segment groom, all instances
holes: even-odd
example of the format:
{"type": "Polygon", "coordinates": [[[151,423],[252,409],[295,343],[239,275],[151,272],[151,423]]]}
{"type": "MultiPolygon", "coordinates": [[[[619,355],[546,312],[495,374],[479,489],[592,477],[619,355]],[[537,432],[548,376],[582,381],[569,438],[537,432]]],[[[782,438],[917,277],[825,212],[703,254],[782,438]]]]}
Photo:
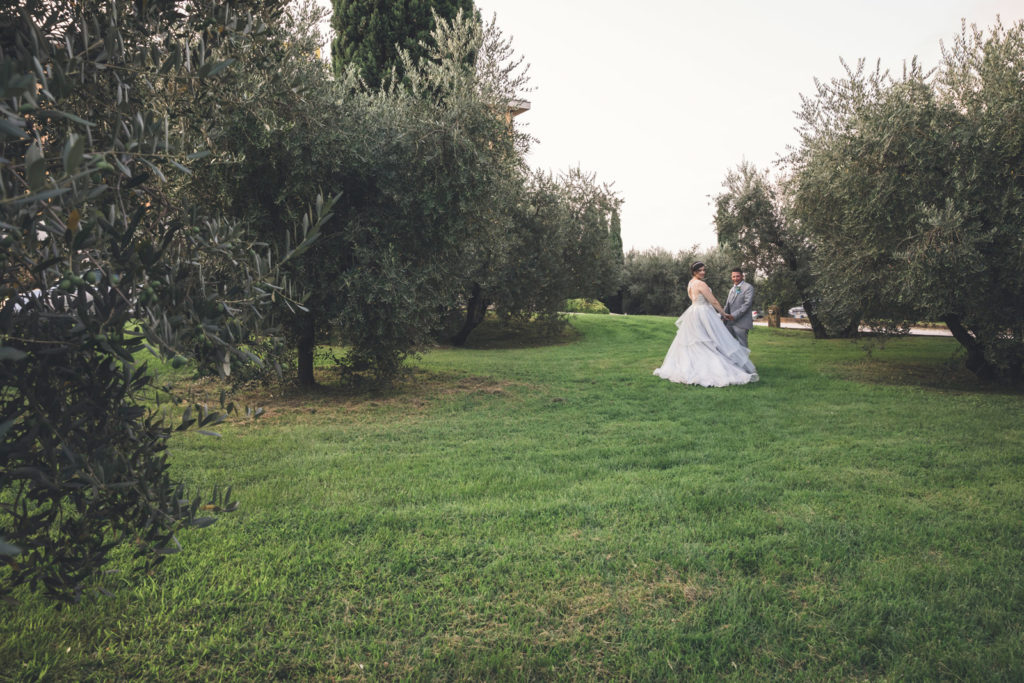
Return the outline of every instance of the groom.
{"type": "Polygon", "coordinates": [[[748,332],[753,327],[752,310],[754,291],[754,286],[744,281],[743,271],[739,268],[734,268],[731,273],[731,278],[733,286],[730,290],[724,309],[723,320],[731,333],[744,347],[748,347],[748,332]]]}

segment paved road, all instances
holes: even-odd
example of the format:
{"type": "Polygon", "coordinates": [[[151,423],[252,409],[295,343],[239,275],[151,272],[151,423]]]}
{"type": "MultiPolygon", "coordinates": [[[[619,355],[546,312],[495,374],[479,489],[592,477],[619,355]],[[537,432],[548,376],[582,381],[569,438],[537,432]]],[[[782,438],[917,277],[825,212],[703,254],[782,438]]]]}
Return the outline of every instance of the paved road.
{"type": "MultiPolygon", "coordinates": [[[[908,334],[918,336],[951,336],[950,330],[946,327],[913,327],[908,334]]],[[[783,319],[780,324],[783,328],[811,330],[809,321],[798,319],[783,319]]],[[[754,321],[755,326],[767,326],[767,321],[763,320],[754,321]]],[[[862,327],[860,331],[869,332],[871,328],[862,327]]]]}

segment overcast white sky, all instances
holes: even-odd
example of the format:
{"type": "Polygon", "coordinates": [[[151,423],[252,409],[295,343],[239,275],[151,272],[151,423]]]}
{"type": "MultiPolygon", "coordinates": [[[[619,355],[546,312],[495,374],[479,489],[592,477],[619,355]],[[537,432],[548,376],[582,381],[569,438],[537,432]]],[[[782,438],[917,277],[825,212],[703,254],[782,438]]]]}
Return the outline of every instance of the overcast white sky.
{"type": "Polygon", "coordinates": [[[475,0],[485,21],[496,15],[498,24],[530,66],[531,92],[525,95],[533,107],[516,120],[538,139],[528,158],[530,166],[558,172],[577,165],[613,186],[623,198],[622,235],[625,249],[659,246],[674,251],[695,245],[714,245],[712,197],[719,193],[726,172],[745,159],[765,168],[798,140],[794,130],[801,94],[814,94],[814,77],[825,80],[842,75],[841,57],[853,66],[860,57],[898,73],[915,54],[927,68],[938,64],[940,39],[948,44],[959,31],[962,18],[987,29],[1000,14],[1004,27],[1024,18],[1023,0],[637,0],[475,0]]]}

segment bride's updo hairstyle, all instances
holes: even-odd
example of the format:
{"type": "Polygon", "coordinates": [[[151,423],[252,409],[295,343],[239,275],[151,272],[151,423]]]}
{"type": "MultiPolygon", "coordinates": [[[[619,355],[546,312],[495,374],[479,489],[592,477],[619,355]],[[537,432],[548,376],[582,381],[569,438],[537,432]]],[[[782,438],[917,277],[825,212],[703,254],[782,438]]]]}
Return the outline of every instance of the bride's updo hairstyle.
{"type": "Polygon", "coordinates": [[[705,263],[698,261],[691,264],[691,275],[695,274],[700,269],[705,267],[705,263]]]}

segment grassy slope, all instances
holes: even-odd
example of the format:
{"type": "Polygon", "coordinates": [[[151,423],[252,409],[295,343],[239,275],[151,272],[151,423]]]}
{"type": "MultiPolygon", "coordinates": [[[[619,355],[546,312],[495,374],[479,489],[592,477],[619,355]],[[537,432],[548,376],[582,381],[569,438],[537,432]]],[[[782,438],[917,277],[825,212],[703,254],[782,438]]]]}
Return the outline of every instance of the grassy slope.
{"type": "Polygon", "coordinates": [[[651,376],[675,332],[669,318],[579,316],[577,343],[534,348],[435,350],[417,362],[419,382],[372,397],[354,398],[328,388],[303,398],[275,397],[264,420],[229,426],[222,441],[186,434],[175,446],[176,473],[193,484],[232,483],[243,508],[209,529],[184,534],[185,549],[151,578],[129,578],[115,595],[58,611],[29,598],[0,625],[0,661],[17,662],[12,677],[111,678],[505,678],[706,677],[769,678],[1018,679],[1023,676],[1024,544],[1022,395],[977,390],[947,366],[954,343],[938,338],[899,340],[867,359],[850,341],[812,341],[806,332],[756,329],[750,340],[762,381],[756,385],[715,389],[675,385],[651,376]]]}

